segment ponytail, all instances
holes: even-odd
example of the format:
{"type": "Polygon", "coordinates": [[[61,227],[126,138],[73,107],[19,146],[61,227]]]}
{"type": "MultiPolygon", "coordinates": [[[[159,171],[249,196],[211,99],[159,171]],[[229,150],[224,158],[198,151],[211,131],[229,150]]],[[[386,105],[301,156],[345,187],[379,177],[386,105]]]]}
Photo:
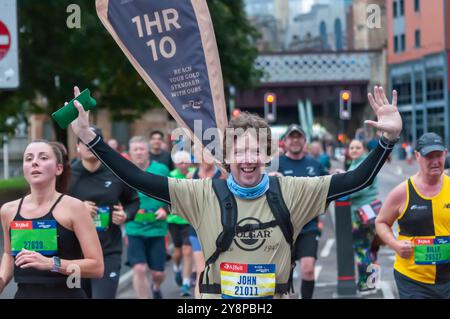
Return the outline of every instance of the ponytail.
{"type": "Polygon", "coordinates": [[[71,175],[71,169],[69,161],[68,152],[66,148],[62,143],[58,142],[49,142],[49,144],[52,148],[56,156],[58,160],[58,164],[61,164],[63,167],[63,171],[61,175],[57,176],[56,183],[56,190],[61,193],[66,193],[68,189],[68,186],[71,175]]]}

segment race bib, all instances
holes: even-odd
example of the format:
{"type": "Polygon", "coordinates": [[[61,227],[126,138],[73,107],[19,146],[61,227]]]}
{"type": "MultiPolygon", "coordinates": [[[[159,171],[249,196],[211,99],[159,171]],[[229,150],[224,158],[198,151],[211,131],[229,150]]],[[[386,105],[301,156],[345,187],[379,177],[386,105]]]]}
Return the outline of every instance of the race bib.
{"type": "Polygon", "coordinates": [[[372,203],[364,205],[358,209],[358,210],[361,220],[362,223],[367,225],[368,224],[375,221],[375,219],[379,213],[380,209],[381,209],[382,203],[380,200],[376,200],[372,202],[372,203]]]}
{"type": "Polygon", "coordinates": [[[220,267],[222,299],[270,299],[274,297],[275,291],[275,264],[249,264],[227,263],[221,263],[220,267]]]}
{"type": "Polygon", "coordinates": [[[29,250],[36,251],[43,255],[54,255],[58,253],[56,220],[50,220],[48,221],[12,221],[10,225],[11,237],[11,255],[14,256],[18,254],[23,248],[29,250]]]}
{"type": "Polygon", "coordinates": [[[135,217],[134,221],[140,223],[151,223],[156,221],[156,216],[155,212],[141,209],[139,209],[135,217]]]}
{"type": "Polygon", "coordinates": [[[107,207],[98,207],[97,214],[94,218],[94,223],[98,231],[104,231],[108,230],[110,221],[110,208],[106,206],[107,207]]]}
{"type": "Polygon", "coordinates": [[[437,237],[433,239],[431,238],[416,238],[414,241],[414,256],[415,264],[420,265],[432,265],[450,263],[450,237],[437,237]]]}

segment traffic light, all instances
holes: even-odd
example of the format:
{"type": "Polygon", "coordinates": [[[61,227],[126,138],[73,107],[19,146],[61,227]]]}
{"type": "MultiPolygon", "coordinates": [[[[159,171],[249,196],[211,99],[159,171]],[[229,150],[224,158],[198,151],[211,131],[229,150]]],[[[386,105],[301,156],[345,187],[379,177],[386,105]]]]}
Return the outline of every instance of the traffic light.
{"type": "Polygon", "coordinates": [[[233,108],[232,115],[231,113],[232,118],[236,118],[240,115],[241,111],[240,109],[236,108],[234,110],[233,108]]]}
{"type": "Polygon", "coordinates": [[[351,119],[351,92],[348,90],[342,90],[340,93],[340,100],[339,111],[340,119],[344,120],[348,120],[351,119]]]}
{"type": "Polygon", "coordinates": [[[266,121],[271,122],[275,122],[277,117],[276,110],[277,103],[277,99],[276,94],[271,92],[267,92],[264,96],[264,112],[266,121]]]}

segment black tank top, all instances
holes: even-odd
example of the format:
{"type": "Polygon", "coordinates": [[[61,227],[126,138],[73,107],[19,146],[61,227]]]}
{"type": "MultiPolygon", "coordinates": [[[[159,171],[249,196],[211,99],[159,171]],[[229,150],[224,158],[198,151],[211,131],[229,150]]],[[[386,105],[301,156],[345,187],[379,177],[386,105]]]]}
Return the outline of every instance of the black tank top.
{"type": "MultiPolygon", "coordinates": [[[[82,259],[82,251],[78,240],[74,232],[69,230],[57,222],[53,215],[53,211],[55,207],[60,201],[65,194],[61,194],[46,215],[35,219],[27,219],[21,216],[20,212],[24,197],[20,201],[16,215],[13,221],[56,221],[57,239],[57,253],[53,255],[47,255],[46,257],[58,256],[59,258],[69,260],[82,259]]],[[[31,268],[23,269],[14,265],[14,274],[15,282],[20,283],[45,284],[65,284],[67,276],[62,274],[49,271],[43,271],[31,268]]],[[[10,239],[11,237],[11,229],[10,231],[10,239]]]]}

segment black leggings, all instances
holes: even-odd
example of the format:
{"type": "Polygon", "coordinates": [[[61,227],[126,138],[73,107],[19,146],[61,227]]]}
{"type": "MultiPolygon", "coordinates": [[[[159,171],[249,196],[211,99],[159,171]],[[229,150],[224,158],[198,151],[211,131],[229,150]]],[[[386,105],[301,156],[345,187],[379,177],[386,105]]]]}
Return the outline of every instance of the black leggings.
{"type": "Polygon", "coordinates": [[[18,283],[18,289],[15,294],[14,299],[87,299],[87,296],[83,289],[79,288],[69,288],[64,284],[32,284],[18,283]]]}
{"type": "Polygon", "coordinates": [[[121,254],[113,254],[111,255],[104,256],[104,274],[103,278],[97,279],[82,279],[81,285],[89,299],[115,299],[118,288],[120,276],[121,264],[121,254]]]}

